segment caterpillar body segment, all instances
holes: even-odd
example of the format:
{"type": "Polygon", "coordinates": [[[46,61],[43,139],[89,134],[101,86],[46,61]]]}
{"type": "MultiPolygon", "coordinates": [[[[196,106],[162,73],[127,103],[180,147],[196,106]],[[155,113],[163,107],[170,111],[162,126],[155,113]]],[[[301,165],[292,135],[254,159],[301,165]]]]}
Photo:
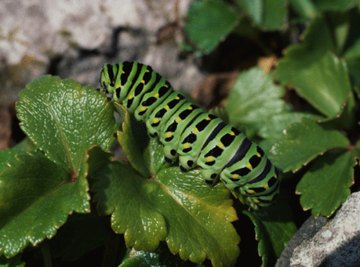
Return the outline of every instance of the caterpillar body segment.
{"type": "Polygon", "coordinates": [[[187,102],[185,98],[182,95],[178,94],[170,94],[162,103],[162,105],[157,106],[148,117],[146,121],[146,125],[149,135],[155,137],[160,130],[163,126],[165,122],[169,120],[172,115],[184,104],[187,102]]]}
{"type": "Polygon", "coordinates": [[[168,162],[173,163],[178,159],[180,170],[185,171],[195,168],[199,168],[203,177],[208,184],[215,184],[220,180],[242,202],[254,209],[270,205],[274,198],[278,194],[279,184],[278,174],[275,168],[260,147],[250,141],[242,132],[187,100],[183,95],[173,90],[169,82],[164,79],[149,66],[135,62],[124,62],[120,64],[106,64],[101,71],[100,83],[103,90],[132,113],[137,120],[145,123],[149,135],[154,138],[156,137],[164,147],[164,157],[168,162]]]}
{"type": "Polygon", "coordinates": [[[212,139],[210,137],[212,133],[217,132],[216,129],[221,129],[217,126],[221,126],[222,121],[214,115],[203,112],[193,122],[190,127],[188,127],[182,132],[181,137],[181,141],[178,147],[177,152],[179,156],[179,164],[181,169],[185,171],[188,170],[193,169],[195,166],[203,147],[205,146],[206,141],[212,139]]]}

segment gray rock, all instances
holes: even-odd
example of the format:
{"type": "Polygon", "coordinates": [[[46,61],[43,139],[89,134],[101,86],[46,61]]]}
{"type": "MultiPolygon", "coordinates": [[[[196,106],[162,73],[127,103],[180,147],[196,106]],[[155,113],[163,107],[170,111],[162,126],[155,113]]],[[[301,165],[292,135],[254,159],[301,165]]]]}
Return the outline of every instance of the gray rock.
{"type": "Polygon", "coordinates": [[[174,88],[182,90],[189,93],[196,85],[200,84],[204,77],[204,76],[199,70],[194,63],[194,61],[191,57],[183,60],[179,60],[178,55],[178,48],[174,43],[170,42],[165,43],[160,45],[152,45],[149,50],[144,56],[142,60],[145,63],[150,65],[158,72],[164,77],[169,80],[174,88]]]}
{"type": "Polygon", "coordinates": [[[125,27],[142,29],[152,34],[153,35],[163,26],[178,20],[182,18],[186,12],[192,0],[171,1],[165,0],[152,0],[148,1],[140,0],[123,0],[119,1],[115,0],[106,0],[101,2],[101,7],[104,13],[109,18],[111,27],[117,27],[121,26],[125,27]]]}
{"type": "Polygon", "coordinates": [[[300,228],[288,243],[287,245],[280,256],[277,262],[276,267],[285,267],[290,266],[290,261],[294,252],[295,248],[296,248],[301,245],[302,242],[309,240],[314,237],[314,236],[328,220],[327,219],[326,217],[310,217],[310,218],[306,220],[300,228]]]}
{"type": "Polygon", "coordinates": [[[0,4],[0,21],[1,29],[0,50],[7,63],[10,65],[19,63],[24,56],[31,56],[46,63],[51,55],[61,54],[66,52],[74,47],[80,47],[88,49],[93,49],[103,44],[107,38],[111,35],[111,29],[108,24],[109,18],[103,16],[100,6],[102,1],[58,1],[36,0],[20,1],[22,0],[3,0],[0,4]]]}
{"type": "Polygon", "coordinates": [[[1,94],[9,93],[14,88],[23,88],[25,84],[40,75],[49,71],[53,74],[57,74],[64,78],[72,78],[84,84],[96,85],[101,67],[104,63],[112,63],[127,60],[139,60],[151,65],[172,82],[175,87],[184,89],[188,91],[196,86],[203,77],[194,64],[191,58],[185,60],[179,59],[179,50],[178,43],[182,41],[179,27],[183,20],[191,0],[178,1],[156,0],[149,1],[145,0],[102,0],[88,1],[84,0],[68,1],[30,0],[26,1],[16,0],[2,0],[0,4],[0,69],[11,70],[16,66],[15,74],[26,73],[20,84],[14,75],[8,75],[0,78],[2,84],[7,83],[2,88],[1,94]],[[169,25],[175,25],[174,35],[162,42],[159,34],[163,29],[167,29],[169,25]],[[24,64],[24,59],[29,63],[29,59],[37,64],[24,64]],[[83,51],[88,52],[85,57],[83,51]]]}
{"type": "Polygon", "coordinates": [[[289,243],[288,247],[296,243],[296,247],[291,254],[291,250],[285,249],[276,266],[292,266],[296,267],[307,266],[341,266],[349,267],[360,266],[360,192],[351,194],[346,201],[336,214],[335,217],[322,226],[320,225],[324,222],[322,218],[315,219],[319,221],[315,223],[313,218],[303,226],[289,243]],[[322,227],[313,235],[314,230],[318,229],[319,225],[322,227]],[[303,237],[296,241],[299,236],[303,237]],[[309,228],[307,224],[313,225],[309,228]]]}

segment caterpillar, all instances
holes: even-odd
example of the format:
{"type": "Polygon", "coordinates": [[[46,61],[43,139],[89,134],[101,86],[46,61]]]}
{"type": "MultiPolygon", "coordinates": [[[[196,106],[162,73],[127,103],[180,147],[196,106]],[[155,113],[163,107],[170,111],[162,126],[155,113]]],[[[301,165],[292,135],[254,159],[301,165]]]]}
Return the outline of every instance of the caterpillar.
{"type": "Polygon", "coordinates": [[[250,141],[242,132],[216,116],[207,112],[203,109],[187,100],[181,93],[174,91],[170,83],[163,78],[149,66],[141,63],[127,61],[117,64],[105,64],[100,74],[100,90],[109,95],[113,100],[118,102],[134,115],[135,119],[145,123],[147,131],[150,137],[157,138],[163,146],[165,160],[170,163],[174,163],[177,159],[181,171],[187,171],[198,167],[207,184],[214,185],[220,180],[243,203],[254,209],[270,205],[277,194],[279,189],[279,182],[277,170],[272,164],[260,147],[250,141]]]}

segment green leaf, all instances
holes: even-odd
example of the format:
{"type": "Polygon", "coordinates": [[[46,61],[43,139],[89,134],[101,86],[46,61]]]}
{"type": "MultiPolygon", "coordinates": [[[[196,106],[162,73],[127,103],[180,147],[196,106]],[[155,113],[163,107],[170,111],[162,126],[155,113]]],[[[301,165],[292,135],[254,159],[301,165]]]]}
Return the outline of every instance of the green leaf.
{"type": "Polygon", "coordinates": [[[151,176],[154,176],[164,168],[171,166],[171,165],[167,163],[164,159],[164,155],[163,148],[162,144],[155,139],[150,139],[149,144],[144,151],[143,155],[146,163],[146,165],[149,171],[151,176]]]}
{"type": "Polygon", "coordinates": [[[119,162],[113,162],[100,177],[96,177],[97,181],[95,182],[94,189],[97,193],[98,203],[100,212],[107,214],[113,214],[111,219],[113,229],[118,233],[125,233],[125,240],[128,246],[132,246],[139,250],[143,249],[148,250],[153,250],[158,247],[160,241],[165,239],[166,233],[166,224],[162,215],[157,211],[156,207],[152,206],[147,195],[154,191],[154,195],[158,189],[155,183],[148,182],[136,172],[131,167],[119,162]],[[136,218],[141,218],[140,222],[136,218]]]}
{"type": "Polygon", "coordinates": [[[118,131],[117,136],[118,141],[129,162],[135,170],[145,177],[149,176],[149,172],[143,157],[144,148],[146,147],[146,142],[148,142],[148,139],[144,130],[145,129],[139,129],[141,126],[131,119],[130,113],[126,111],[124,115],[124,119],[122,125],[122,131],[118,131]]]}
{"type": "Polygon", "coordinates": [[[260,25],[261,25],[263,17],[263,7],[264,1],[262,0],[235,0],[236,4],[244,10],[246,11],[246,12],[251,18],[254,22],[255,24],[260,25]]]}
{"type": "MultiPolygon", "coordinates": [[[[287,202],[289,198],[284,198],[280,200],[284,203],[275,203],[275,205],[271,207],[267,210],[266,216],[262,215],[257,215],[261,222],[264,228],[264,231],[270,243],[270,247],[273,251],[276,258],[279,258],[281,254],[287,243],[295,233],[297,229],[294,219],[290,216],[292,207],[287,202]]],[[[259,244],[259,250],[262,250],[261,244],[259,244]]],[[[260,229],[256,231],[259,232],[260,229]]]]}
{"type": "Polygon", "coordinates": [[[4,171],[7,167],[8,169],[7,163],[15,156],[17,152],[15,150],[9,149],[4,150],[0,151],[0,172],[4,171]]]}
{"type": "Polygon", "coordinates": [[[1,150],[0,153],[0,172],[1,172],[8,168],[8,162],[12,160],[16,154],[33,151],[35,148],[34,146],[28,138],[27,138],[12,148],[10,149],[1,150]]]}
{"type": "Polygon", "coordinates": [[[188,267],[192,266],[203,267],[203,265],[197,265],[182,261],[177,257],[170,253],[168,249],[164,246],[160,246],[155,252],[139,251],[133,249],[129,249],[125,259],[121,263],[118,267],[150,267],[154,266],[161,267],[188,267]]]}
{"type": "Polygon", "coordinates": [[[283,112],[285,113],[280,113],[273,116],[268,120],[263,123],[260,129],[259,134],[262,138],[276,140],[282,138],[284,129],[289,128],[292,124],[301,122],[305,118],[316,121],[322,120],[322,117],[312,114],[308,113],[296,112],[283,112]]]}
{"type": "Polygon", "coordinates": [[[350,194],[350,186],[353,184],[354,172],[353,168],[354,164],[354,160],[352,154],[348,152],[338,154],[326,154],[322,157],[316,160],[309,170],[306,173],[298,184],[296,190],[298,194],[301,194],[300,203],[305,210],[311,209],[312,215],[315,216],[330,216],[346,199],[350,194]]]}
{"type": "Polygon", "coordinates": [[[351,20],[348,13],[332,13],[332,14],[328,16],[329,23],[331,27],[333,30],[334,41],[336,45],[337,51],[336,51],[338,55],[341,55],[343,51],[344,47],[349,35],[350,25],[350,20],[351,20]]]}
{"type": "Polygon", "coordinates": [[[302,17],[306,19],[310,19],[315,17],[317,13],[316,7],[315,7],[314,3],[310,0],[290,0],[289,2],[291,6],[295,11],[297,13],[302,17]]]}
{"type": "Polygon", "coordinates": [[[74,180],[65,170],[47,159],[40,152],[16,154],[8,163],[8,167],[0,172],[0,254],[4,254],[7,257],[11,257],[17,254],[21,251],[29,244],[36,245],[44,239],[53,237],[60,226],[64,224],[69,214],[75,211],[80,213],[89,212],[89,206],[88,185],[85,178],[87,170],[86,165],[82,166],[78,178],[74,180]]]}
{"type": "MultiPolygon", "coordinates": [[[[116,233],[124,233],[125,241],[128,247],[133,247],[137,250],[153,251],[158,246],[160,241],[166,241],[171,252],[179,255],[181,259],[201,264],[207,257],[211,260],[214,266],[226,266],[234,264],[239,253],[238,246],[239,238],[231,223],[236,219],[236,214],[231,205],[231,201],[228,197],[229,193],[222,184],[211,188],[205,184],[198,171],[189,172],[185,174],[180,172],[179,167],[163,167],[148,180],[141,176],[126,164],[113,162],[104,172],[97,177],[94,189],[99,208],[104,214],[111,214],[112,227],[116,233]]],[[[157,140],[151,139],[151,146],[157,148],[154,144],[157,140]]],[[[156,149],[149,149],[150,152],[156,149]]]]}
{"type": "Polygon", "coordinates": [[[313,0],[314,3],[320,11],[332,11],[343,12],[349,9],[354,6],[354,0],[330,0],[332,1],[324,0],[313,0]]]}
{"type": "Polygon", "coordinates": [[[352,149],[351,153],[352,151],[353,156],[356,161],[357,165],[360,165],[360,140],[358,140],[355,145],[356,146],[352,149]]]}
{"type": "Polygon", "coordinates": [[[316,62],[303,68],[293,77],[291,81],[299,95],[303,97],[316,108],[326,116],[332,118],[337,116],[341,113],[343,108],[351,93],[351,88],[345,63],[330,52],[326,54],[316,62]]]}
{"type": "Polygon", "coordinates": [[[149,141],[149,138],[144,124],[136,121],[130,114],[127,110],[124,114],[124,118],[121,131],[118,131],[118,140],[130,164],[141,176],[148,177],[153,174],[157,173],[161,168],[165,166],[169,166],[164,159],[163,146],[159,143],[152,140],[149,141]],[[152,142],[151,146],[148,142],[152,142]]]}
{"type": "MultiPolygon", "coordinates": [[[[129,256],[125,259],[123,260],[119,266],[120,267],[148,267],[155,266],[164,267],[168,265],[162,264],[161,263],[159,254],[154,252],[138,251],[132,249],[130,250],[129,251],[129,256]]],[[[175,265],[170,265],[173,266],[175,265]]]]}
{"type": "Polygon", "coordinates": [[[272,82],[271,76],[266,75],[260,68],[253,68],[240,74],[236,80],[230,93],[225,107],[229,116],[230,122],[235,125],[248,126],[258,125],[262,126],[264,122],[271,120],[274,115],[281,113],[286,109],[286,104],[281,98],[284,94],[283,88],[276,85],[272,82]]]}
{"type": "Polygon", "coordinates": [[[254,23],[264,30],[279,30],[285,26],[287,12],[286,5],[286,0],[236,0],[236,3],[250,16],[254,23]]]}
{"type": "Polygon", "coordinates": [[[360,39],[357,39],[352,46],[347,49],[345,55],[344,54],[345,59],[349,60],[354,59],[359,59],[360,57],[360,39]]]}
{"type": "Polygon", "coordinates": [[[92,148],[91,148],[88,153],[89,156],[87,161],[89,165],[89,170],[87,175],[91,177],[94,176],[96,172],[100,171],[103,168],[110,162],[113,156],[112,153],[103,151],[100,147],[96,146],[92,148]]]}
{"type": "Polygon", "coordinates": [[[263,8],[264,6],[263,13],[263,21],[261,25],[262,29],[267,30],[279,30],[285,26],[286,20],[287,10],[286,5],[287,7],[287,1],[285,0],[263,0],[263,8]]]}
{"type": "Polygon", "coordinates": [[[325,54],[329,51],[335,51],[331,32],[326,22],[321,16],[311,21],[303,36],[303,41],[299,44],[293,45],[288,48],[285,52],[285,57],[279,61],[276,73],[279,79],[283,82],[290,82],[292,78],[291,75],[289,78],[288,74],[296,75],[298,71],[313,63],[319,59],[325,54]]]}
{"type": "Polygon", "coordinates": [[[331,34],[325,22],[321,18],[314,20],[306,33],[304,40],[301,44],[290,47],[286,53],[285,57],[280,61],[276,73],[276,77],[283,83],[289,84],[294,87],[298,94],[304,98],[317,109],[326,116],[332,118],[338,116],[342,110],[351,93],[351,89],[346,67],[345,63],[329,51],[334,51],[334,46],[331,34]]]}
{"type": "MultiPolygon", "coordinates": [[[[354,90],[358,93],[356,94],[360,95],[360,74],[359,76],[360,70],[360,56],[359,58],[353,59],[347,61],[347,65],[349,70],[350,78],[351,76],[354,86],[354,90]]],[[[359,47],[360,49],[360,46],[359,47]]]]}
{"type": "Polygon", "coordinates": [[[302,122],[293,124],[284,132],[283,139],[274,144],[271,150],[273,163],[285,172],[291,170],[295,172],[315,158],[320,155],[331,149],[338,148],[347,148],[349,142],[343,134],[336,130],[326,129],[312,120],[304,119],[302,122]]]}
{"type": "Polygon", "coordinates": [[[262,266],[269,266],[270,260],[279,258],[280,255],[286,244],[297,230],[292,213],[292,208],[288,202],[289,196],[285,190],[281,190],[280,194],[273,205],[258,212],[243,211],[242,213],[246,215],[251,220],[254,225],[255,229],[256,240],[258,241],[258,253],[262,260],[262,266]]]}
{"type": "Polygon", "coordinates": [[[43,76],[33,81],[21,92],[19,101],[16,106],[21,127],[35,145],[43,151],[50,160],[77,174],[79,173],[86,151],[93,145],[98,145],[105,150],[108,150],[113,142],[113,133],[116,129],[111,102],[107,101],[104,95],[101,94],[91,87],[82,87],[74,81],[70,80],[62,80],[58,77],[48,76],[43,76]]]}
{"type": "MultiPolygon", "coordinates": [[[[354,32],[356,33],[353,33],[355,39],[348,49],[345,52],[344,59],[345,57],[346,61],[350,75],[351,78],[354,85],[354,88],[358,95],[360,95],[360,74],[359,76],[360,70],[360,40],[358,37],[358,32],[354,32]]],[[[358,15],[355,19],[359,20],[358,15]]]]}
{"type": "Polygon", "coordinates": [[[187,18],[188,16],[188,21],[184,28],[187,35],[195,46],[205,54],[210,53],[220,42],[224,40],[227,35],[234,29],[238,21],[238,17],[235,11],[223,1],[210,0],[206,1],[199,0],[195,0],[191,5],[188,11],[187,18]]]}

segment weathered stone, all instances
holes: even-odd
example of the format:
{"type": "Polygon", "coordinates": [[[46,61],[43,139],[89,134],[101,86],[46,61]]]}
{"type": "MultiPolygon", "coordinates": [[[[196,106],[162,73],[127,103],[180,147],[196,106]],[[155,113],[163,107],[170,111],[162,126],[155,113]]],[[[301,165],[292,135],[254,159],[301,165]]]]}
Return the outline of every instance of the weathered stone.
{"type": "Polygon", "coordinates": [[[307,266],[350,266],[348,267],[360,266],[360,192],[351,195],[337,212],[334,218],[330,220],[324,225],[312,236],[314,230],[313,227],[305,227],[300,229],[298,234],[289,242],[289,247],[299,235],[303,237],[300,243],[298,241],[296,247],[292,253],[285,249],[278,262],[278,266],[292,266],[296,267],[307,266]],[[291,254],[290,259],[287,254],[291,254]]]}
{"type": "MultiPolygon", "coordinates": [[[[16,73],[35,74],[27,76],[19,86],[23,87],[27,82],[44,73],[48,72],[59,75],[64,78],[73,78],[84,84],[95,85],[102,65],[107,62],[112,63],[127,60],[136,60],[143,61],[151,65],[171,81],[176,87],[188,90],[195,87],[197,82],[201,80],[202,76],[193,63],[192,59],[184,60],[179,59],[179,51],[178,42],[181,41],[180,26],[191,0],[178,1],[158,0],[144,1],[122,0],[108,0],[88,1],[84,0],[68,1],[33,0],[24,1],[18,0],[3,0],[0,4],[0,64],[0,68],[11,69],[16,65],[16,73]],[[30,59],[38,65],[23,64],[24,59],[30,59]],[[164,33],[168,33],[167,29],[174,30],[173,35],[163,37],[164,33]],[[85,57],[83,51],[87,52],[85,57]]],[[[13,75],[3,77],[12,89],[18,81],[12,79],[13,75]]]]}
{"type": "Polygon", "coordinates": [[[306,220],[300,228],[288,243],[278,260],[276,266],[279,267],[285,267],[290,266],[290,261],[295,249],[299,246],[302,242],[310,240],[321,228],[327,221],[327,217],[310,217],[310,218],[306,220]]]}
{"type": "Polygon", "coordinates": [[[152,45],[147,53],[142,60],[145,63],[150,65],[164,77],[169,80],[174,88],[181,89],[185,91],[190,92],[198,84],[204,79],[204,76],[195,65],[193,59],[191,58],[180,60],[178,55],[177,46],[170,42],[159,45],[152,45]]]}

